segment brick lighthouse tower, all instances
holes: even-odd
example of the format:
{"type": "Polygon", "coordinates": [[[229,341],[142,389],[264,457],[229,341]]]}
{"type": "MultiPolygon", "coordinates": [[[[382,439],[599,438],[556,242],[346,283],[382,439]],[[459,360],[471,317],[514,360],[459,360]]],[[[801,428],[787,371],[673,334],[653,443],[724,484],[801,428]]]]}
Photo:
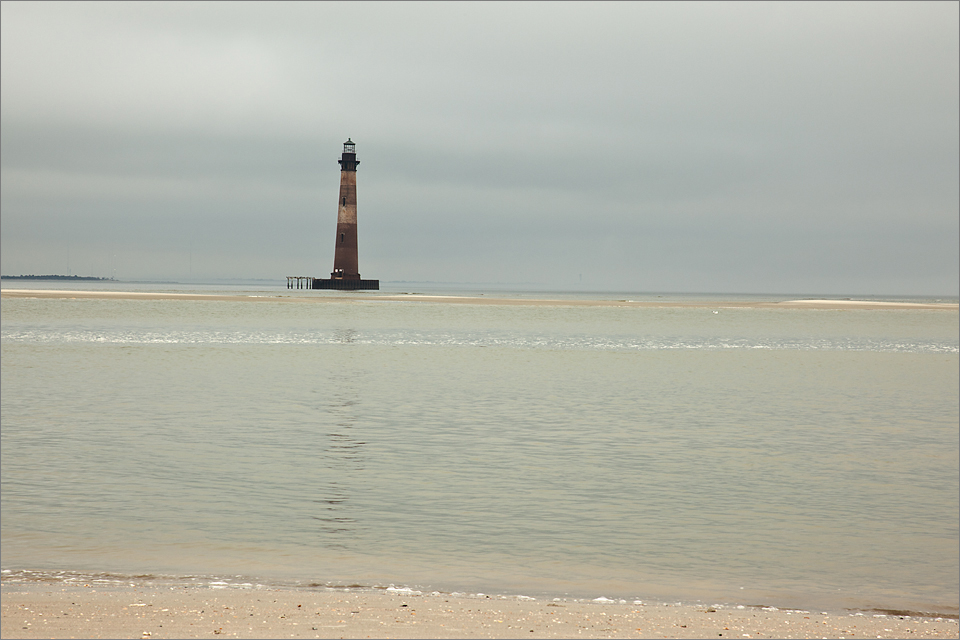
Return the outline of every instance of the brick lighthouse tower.
{"type": "Polygon", "coordinates": [[[343,146],[343,152],[340,160],[341,174],[336,235],[334,265],[330,279],[313,279],[312,289],[342,289],[346,290],[369,289],[379,289],[379,280],[362,280],[358,269],[357,202],[356,175],[359,162],[356,157],[355,143],[349,137],[343,146]]]}

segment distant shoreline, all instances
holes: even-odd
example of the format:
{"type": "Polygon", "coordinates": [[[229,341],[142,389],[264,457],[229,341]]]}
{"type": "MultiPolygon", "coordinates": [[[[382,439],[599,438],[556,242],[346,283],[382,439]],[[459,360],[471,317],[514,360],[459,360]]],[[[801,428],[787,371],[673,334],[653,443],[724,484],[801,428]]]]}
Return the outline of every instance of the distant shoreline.
{"type": "Polygon", "coordinates": [[[431,303],[518,306],[634,307],[643,308],[697,308],[720,309],[752,308],[761,309],[808,309],[831,310],[859,309],[864,310],[930,310],[953,311],[960,310],[958,303],[922,303],[816,299],[772,302],[730,301],[664,301],[529,299],[409,294],[365,295],[307,295],[301,294],[249,295],[201,294],[162,292],[42,290],[36,289],[1,289],[0,295],[4,298],[65,299],[183,300],[249,302],[335,303],[354,302],[427,302],[431,303]]]}
{"type": "Polygon", "coordinates": [[[112,278],[97,277],[89,276],[61,275],[20,275],[16,276],[0,275],[0,279],[5,280],[21,280],[44,281],[87,281],[110,282],[115,282],[116,280],[112,278]]]}

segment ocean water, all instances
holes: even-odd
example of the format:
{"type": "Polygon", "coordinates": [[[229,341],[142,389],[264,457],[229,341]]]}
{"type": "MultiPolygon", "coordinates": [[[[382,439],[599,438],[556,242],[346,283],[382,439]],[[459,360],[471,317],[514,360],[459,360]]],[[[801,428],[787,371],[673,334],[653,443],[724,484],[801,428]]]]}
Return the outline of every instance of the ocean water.
{"type": "MultiPolygon", "coordinates": [[[[458,305],[385,301],[372,297],[313,304],[263,298],[258,302],[156,300],[4,299],[2,305],[2,494],[2,565],[4,570],[107,572],[118,575],[198,576],[291,584],[385,586],[541,596],[635,598],[829,608],[882,608],[957,613],[960,567],[960,469],[958,465],[958,315],[957,311],[662,308],[458,305]]],[[[284,287],[247,288],[258,296],[288,295],[284,287]]]]}

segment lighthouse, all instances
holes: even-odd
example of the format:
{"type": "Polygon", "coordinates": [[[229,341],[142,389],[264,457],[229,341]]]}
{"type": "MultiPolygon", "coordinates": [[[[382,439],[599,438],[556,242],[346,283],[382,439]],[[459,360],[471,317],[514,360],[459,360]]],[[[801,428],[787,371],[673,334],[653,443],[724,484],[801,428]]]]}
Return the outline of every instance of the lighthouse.
{"type": "Polygon", "coordinates": [[[357,161],[355,145],[349,137],[343,146],[343,152],[339,162],[341,169],[334,265],[331,279],[360,280],[358,265],[357,230],[357,189],[356,182],[358,159],[357,161]]]}
{"type": "Polygon", "coordinates": [[[349,138],[343,145],[343,151],[339,161],[341,172],[335,245],[334,264],[330,279],[312,279],[312,289],[340,289],[347,290],[370,289],[379,289],[379,280],[361,280],[358,263],[357,204],[357,186],[356,179],[358,162],[356,152],[356,144],[349,138]]]}

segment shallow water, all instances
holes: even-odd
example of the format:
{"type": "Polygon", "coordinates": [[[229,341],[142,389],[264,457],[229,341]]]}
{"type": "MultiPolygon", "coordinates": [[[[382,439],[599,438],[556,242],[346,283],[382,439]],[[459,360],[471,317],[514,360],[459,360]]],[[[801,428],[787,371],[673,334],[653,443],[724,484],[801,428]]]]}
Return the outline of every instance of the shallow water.
{"type": "Polygon", "coordinates": [[[429,589],[674,599],[761,599],[770,604],[956,611],[958,592],[958,313],[945,311],[736,309],[495,306],[376,302],[330,303],[4,299],[2,307],[2,568],[184,574],[219,573],[321,583],[418,585],[429,589]]]}

